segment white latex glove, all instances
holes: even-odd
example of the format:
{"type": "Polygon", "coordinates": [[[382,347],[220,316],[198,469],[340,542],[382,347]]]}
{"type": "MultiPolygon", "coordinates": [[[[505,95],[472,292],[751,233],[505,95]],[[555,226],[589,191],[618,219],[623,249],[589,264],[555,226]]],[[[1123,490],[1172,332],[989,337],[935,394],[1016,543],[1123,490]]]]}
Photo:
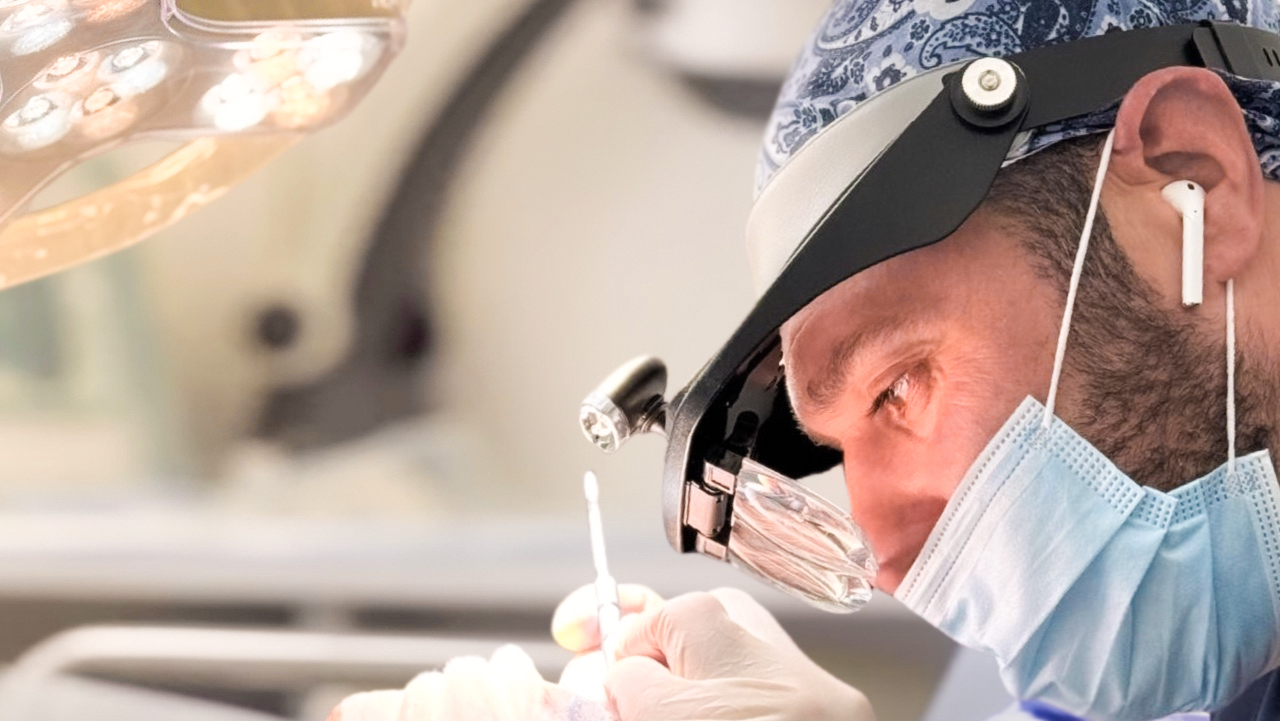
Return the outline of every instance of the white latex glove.
{"type": "MultiPolygon", "coordinates": [[[[605,683],[607,674],[600,646],[595,589],[593,584],[578,588],[559,605],[552,621],[552,635],[560,645],[578,654],[564,669],[559,680],[559,686],[589,700],[606,703],[605,683]]],[[[618,589],[620,611],[624,619],[662,605],[663,599],[647,587],[631,584],[621,584],[618,589]]]]}
{"type": "Polygon", "coordinates": [[[424,673],[416,678],[402,691],[383,691],[361,694],[348,698],[332,712],[328,721],[615,721],[604,705],[581,698],[542,679],[530,658],[518,647],[506,646],[497,650],[489,661],[478,657],[464,657],[451,660],[441,672],[424,673]]]}
{"type": "MultiPolygon", "coordinates": [[[[652,591],[631,586],[630,602],[623,598],[623,611],[640,611],[620,624],[616,644],[618,657],[605,681],[608,694],[622,721],[875,721],[874,712],[863,694],[832,676],[804,655],[770,613],[744,592],[735,589],[689,594],[663,603],[652,591]]],[[[580,653],[599,645],[594,619],[594,596],[581,589],[562,602],[553,622],[553,634],[562,645],[580,653]]]]}

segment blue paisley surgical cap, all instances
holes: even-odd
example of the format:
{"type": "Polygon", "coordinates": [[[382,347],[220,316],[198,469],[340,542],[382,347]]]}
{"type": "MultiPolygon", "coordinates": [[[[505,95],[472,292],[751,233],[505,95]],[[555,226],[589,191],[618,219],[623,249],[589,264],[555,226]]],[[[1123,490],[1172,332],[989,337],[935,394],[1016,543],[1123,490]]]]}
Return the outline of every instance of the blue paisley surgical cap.
{"type": "MultiPolygon", "coordinates": [[[[982,56],[1005,56],[1038,47],[1124,30],[1193,22],[1208,19],[1239,23],[1280,32],[1280,0],[836,0],[797,62],[769,122],[757,177],[757,191],[763,188],[781,166],[813,136],[870,97],[927,70],[982,56]]],[[[1223,77],[1241,105],[1266,177],[1280,181],[1280,83],[1245,80],[1223,72],[1223,77]]],[[[1017,141],[1006,162],[1014,162],[1064,139],[1106,131],[1114,124],[1116,107],[1036,130],[1017,141]]]]}

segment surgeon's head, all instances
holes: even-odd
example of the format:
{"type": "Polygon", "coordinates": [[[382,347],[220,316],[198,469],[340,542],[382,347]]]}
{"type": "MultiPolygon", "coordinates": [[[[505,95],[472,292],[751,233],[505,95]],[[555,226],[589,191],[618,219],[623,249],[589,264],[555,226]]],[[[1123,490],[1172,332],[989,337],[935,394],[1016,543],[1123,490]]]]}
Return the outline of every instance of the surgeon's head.
{"type": "MultiPolygon", "coordinates": [[[[1226,461],[1225,282],[1235,279],[1240,333],[1237,387],[1240,452],[1273,446],[1280,404],[1273,391],[1280,378],[1280,195],[1269,138],[1257,126],[1278,121],[1260,116],[1257,93],[1280,93],[1196,68],[1172,68],[1146,75],[1091,132],[1115,126],[1114,150],[1077,299],[1057,410],[1059,416],[1138,482],[1166,491],[1208,472],[1226,461]],[[1205,303],[1191,310],[1180,306],[1181,216],[1160,195],[1175,180],[1193,180],[1205,188],[1205,303]]],[[[1068,131],[1029,140],[1025,157],[1003,169],[986,201],[955,233],[939,243],[887,260],[835,286],[790,320],[782,330],[788,387],[798,420],[811,438],[841,451],[855,520],[866,530],[882,564],[878,584],[892,592],[907,573],[963,475],[1025,396],[1046,400],[1068,283],[1098,164],[1102,137],[1068,131]]],[[[824,106],[834,114],[912,73],[913,62],[929,64],[930,53],[1006,54],[1052,41],[1102,33],[1108,28],[1234,16],[1208,2],[1193,18],[1184,7],[1153,17],[1151,4],[1056,0],[1016,4],[978,2],[917,2],[898,18],[888,3],[838,2],[780,105],[762,172],[765,178],[822,124],[824,106]]]]}

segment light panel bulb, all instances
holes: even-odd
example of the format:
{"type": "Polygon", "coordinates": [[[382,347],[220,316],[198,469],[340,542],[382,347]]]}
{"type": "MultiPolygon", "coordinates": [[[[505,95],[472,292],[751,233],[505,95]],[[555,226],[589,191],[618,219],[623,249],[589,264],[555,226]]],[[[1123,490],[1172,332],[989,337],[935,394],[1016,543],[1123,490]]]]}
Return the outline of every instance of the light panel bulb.
{"type": "Polygon", "coordinates": [[[340,30],[319,36],[307,41],[299,55],[299,65],[308,82],[318,90],[327,90],[359,78],[372,64],[381,52],[380,43],[374,38],[353,30],[340,30]]]}
{"type": "Polygon", "coordinates": [[[43,90],[58,88],[80,89],[93,80],[97,67],[99,56],[97,52],[91,51],[87,53],[67,55],[59,58],[49,65],[33,82],[34,87],[43,90]]]}
{"type": "Polygon", "coordinates": [[[90,139],[99,140],[117,135],[127,129],[136,120],[138,112],[136,101],[127,99],[111,87],[100,87],[75,106],[72,113],[73,123],[79,132],[90,139]]]}
{"type": "Polygon", "coordinates": [[[28,2],[10,15],[0,25],[0,33],[16,33],[36,27],[55,18],[66,5],[58,0],[41,0],[37,2],[28,2]]]}
{"type": "Polygon", "coordinates": [[[96,24],[108,22],[132,13],[147,3],[147,0],[73,0],[74,6],[79,9],[83,17],[87,22],[96,24]]]}
{"type": "Polygon", "coordinates": [[[203,96],[200,106],[202,111],[217,129],[230,132],[244,130],[259,124],[266,118],[269,108],[267,95],[255,79],[245,74],[237,73],[229,76],[220,83],[212,88],[203,96]]]}
{"type": "Polygon", "coordinates": [[[257,62],[275,57],[283,53],[296,52],[302,44],[302,36],[296,32],[284,30],[272,30],[260,34],[254,38],[247,52],[247,58],[249,62],[257,62]]]}
{"type": "Polygon", "coordinates": [[[50,20],[24,33],[11,44],[10,51],[14,56],[23,56],[36,53],[51,47],[67,36],[73,28],[73,23],[69,18],[59,17],[50,20]]]}
{"type": "Polygon", "coordinates": [[[66,0],[40,0],[36,2],[25,3],[0,23],[0,35],[17,36],[9,44],[10,53],[17,56],[27,55],[47,49],[65,37],[73,27],[73,23],[65,14],[66,0]]]}
{"type": "Polygon", "coordinates": [[[59,93],[50,93],[31,97],[22,107],[8,116],[0,126],[12,144],[23,150],[33,150],[45,147],[62,139],[70,129],[70,110],[71,102],[68,97],[59,93]]]}
{"type": "Polygon", "coordinates": [[[112,85],[125,97],[142,94],[159,85],[169,74],[169,66],[163,56],[164,45],[157,41],[148,41],[123,48],[108,56],[102,62],[99,74],[102,80],[112,85]]]}
{"type": "Polygon", "coordinates": [[[316,89],[302,77],[294,77],[281,84],[277,91],[278,95],[278,103],[271,113],[273,120],[282,128],[296,129],[311,125],[328,113],[334,103],[330,94],[316,89]]]}

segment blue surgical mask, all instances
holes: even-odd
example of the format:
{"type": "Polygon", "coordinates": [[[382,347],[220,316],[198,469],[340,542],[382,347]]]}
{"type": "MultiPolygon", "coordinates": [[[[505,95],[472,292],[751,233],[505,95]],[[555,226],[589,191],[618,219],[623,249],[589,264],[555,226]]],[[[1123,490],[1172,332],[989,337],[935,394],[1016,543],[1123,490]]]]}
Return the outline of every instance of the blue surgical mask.
{"type": "Polygon", "coordinates": [[[1178,712],[1208,710],[1223,705],[1280,660],[1276,637],[1280,622],[1280,495],[1268,453],[1262,452],[1239,459],[1232,474],[1225,466],[1168,494],[1139,486],[1059,419],[1044,429],[1042,404],[1026,399],[962,483],[897,594],[907,606],[958,642],[994,654],[1006,687],[1019,698],[1039,700],[1078,716],[1109,721],[1146,721],[1178,712]]]}
{"type": "Polygon", "coordinates": [[[1234,286],[1228,282],[1228,461],[1224,466],[1167,494],[1128,479],[1108,458],[1053,415],[1071,311],[1112,143],[1108,138],[1070,289],[1047,408],[1028,397],[981,454],[957,489],[896,595],[911,609],[958,642],[994,654],[1007,689],[1020,699],[1035,699],[1077,716],[1109,721],[1147,721],[1176,713],[1219,709],[1280,661],[1280,490],[1268,452],[1234,458],[1234,286]]]}

